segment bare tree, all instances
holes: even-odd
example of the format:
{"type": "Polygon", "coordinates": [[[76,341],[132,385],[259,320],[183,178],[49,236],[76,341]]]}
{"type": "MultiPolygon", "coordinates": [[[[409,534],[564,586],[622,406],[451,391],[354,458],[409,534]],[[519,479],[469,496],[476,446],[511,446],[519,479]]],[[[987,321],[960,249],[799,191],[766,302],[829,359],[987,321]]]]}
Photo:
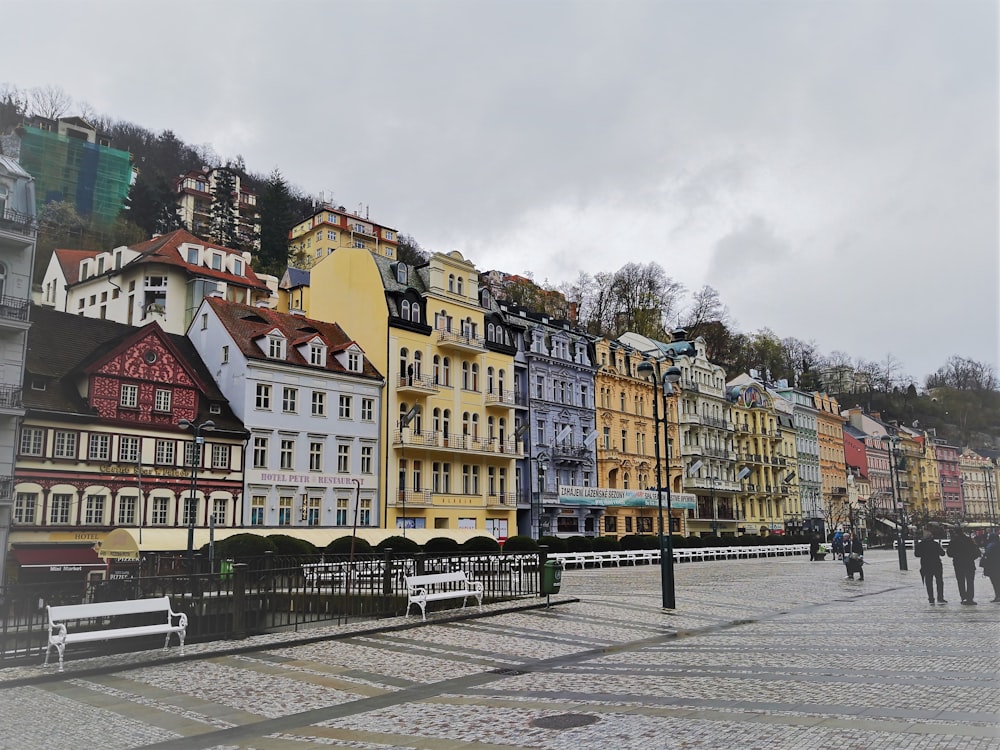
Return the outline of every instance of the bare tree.
{"type": "Polygon", "coordinates": [[[692,338],[702,334],[701,329],[705,328],[708,323],[720,323],[727,326],[729,322],[729,312],[727,307],[723,305],[718,291],[709,285],[705,285],[692,296],[691,304],[682,315],[681,320],[682,327],[687,330],[692,338]]]}
{"type": "Polygon", "coordinates": [[[645,265],[632,263],[627,264],[614,274],[611,288],[616,304],[615,334],[619,334],[625,331],[632,331],[654,338],[664,339],[668,320],[676,315],[676,309],[684,291],[684,286],[667,276],[663,268],[653,261],[645,265]]]}
{"type": "Polygon", "coordinates": [[[952,355],[936,373],[927,377],[926,384],[927,389],[938,387],[950,387],[960,390],[987,391],[997,390],[998,384],[997,375],[991,365],[963,357],[952,355]]]}
{"type": "Polygon", "coordinates": [[[67,113],[73,104],[72,97],[63,89],[59,86],[48,85],[31,88],[29,92],[30,114],[52,119],[57,119],[67,113]]]}

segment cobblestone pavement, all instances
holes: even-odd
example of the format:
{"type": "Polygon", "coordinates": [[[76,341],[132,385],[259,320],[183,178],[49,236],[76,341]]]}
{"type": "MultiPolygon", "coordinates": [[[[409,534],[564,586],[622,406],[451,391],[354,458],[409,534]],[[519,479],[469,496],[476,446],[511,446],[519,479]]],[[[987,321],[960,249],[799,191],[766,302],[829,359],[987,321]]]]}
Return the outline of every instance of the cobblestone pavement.
{"type": "Polygon", "coordinates": [[[550,607],[491,606],[485,616],[457,619],[443,613],[430,616],[428,625],[403,626],[402,620],[308,632],[259,638],[246,642],[191,645],[185,657],[163,660],[160,652],[74,661],[70,649],[62,676],[40,667],[0,670],[0,748],[15,750],[158,748],[301,750],[311,747],[435,750],[736,748],[769,750],[823,748],[1000,750],[1000,604],[989,603],[988,580],[977,578],[980,606],[959,606],[953,576],[946,570],[947,605],[927,605],[918,571],[899,572],[895,552],[870,552],[865,581],[846,580],[841,562],[810,562],[804,557],[680,564],[676,569],[677,610],[661,610],[658,566],[564,572],[562,590],[550,607]]]}

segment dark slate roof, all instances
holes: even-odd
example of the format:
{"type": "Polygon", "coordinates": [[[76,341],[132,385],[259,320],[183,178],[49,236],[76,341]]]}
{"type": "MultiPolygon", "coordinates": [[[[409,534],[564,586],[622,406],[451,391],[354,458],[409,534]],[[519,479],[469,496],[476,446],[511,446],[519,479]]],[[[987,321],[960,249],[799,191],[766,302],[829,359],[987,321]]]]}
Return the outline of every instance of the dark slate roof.
{"type": "Polygon", "coordinates": [[[219,389],[196,349],[185,336],[163,332],[155,322],[139,328],[107,320],[95,319],[57,311],[50,308],[32,305],[25,367],[23,396],[26,408],[96,418],[96,414],[80,394],[77,385],[80,378],[85,377],[87,366],[127,343],[129,339],[140,337],[146,329],[153,327],[170,343],[203,387],[198,420],[212,418],[219,430],[244,431],[243,424],[232,412],[225,397],[219,389]],[[45,382],[46,390],[36,390],[31,383],[39,378],[45,382]],[[221,414],[210,414],[209,404],[218,404],[221,409],[221,414]]]}
{"type": "Polygon", "coordinates": [[[843,432],[864,443],[867,434],[848,423],[843,423],[843,432]]]}
{"type": "Polygon", "coordinates": [[[299,269],[289,266],[282,280],[282,288],[291,289],[308,286],[310,285],[310,271],[299,269]]]}
{"type": "Polygon", "coordinates": [[[350,372],[332,356],[328,356],[325,366],[311,365],[294,346],[317,334],[328,347],[330,354],[341,351],[355,343],[337,323],[324,322],[302,316],[279,312],[268,308],[255,307],[225,300],[219,297],[210,297],[205,300],[217,315],[239,349],[248,359],[273,362],[256,343],[258,339],[275,329],[279,329],[289,343],[284,361],[288,364],[317,370],[321,369],[350,376],[381,380],[382,376],[365,355],[363,358],[362,373],[350,372]]]}

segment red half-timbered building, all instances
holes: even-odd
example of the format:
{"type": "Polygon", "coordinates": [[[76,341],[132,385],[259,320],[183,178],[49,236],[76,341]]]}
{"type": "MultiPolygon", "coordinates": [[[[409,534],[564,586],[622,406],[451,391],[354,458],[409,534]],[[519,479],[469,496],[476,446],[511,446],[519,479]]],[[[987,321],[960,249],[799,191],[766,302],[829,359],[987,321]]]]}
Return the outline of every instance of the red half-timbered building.
{"type": "Polygon", "coordinates": [[[193,528],[195,550],[208,542],[210,527],[223,530],[240,524],[246,432],[192,345],[185,337],[165,333],[155,322],[140,328],[35,307],[32,312],[23,388],[26,414],[18,434],[9,569],[11,579],[32,580],[62,576],[90,578],[107,576],[115,558],[135,557],[144,552],[185,551],[193,528]],[[115,550],[104,546],[110,532],[119,529],[113,538],[115,550]],[[196,447],[195,432],[205,440],[196,447]]]}

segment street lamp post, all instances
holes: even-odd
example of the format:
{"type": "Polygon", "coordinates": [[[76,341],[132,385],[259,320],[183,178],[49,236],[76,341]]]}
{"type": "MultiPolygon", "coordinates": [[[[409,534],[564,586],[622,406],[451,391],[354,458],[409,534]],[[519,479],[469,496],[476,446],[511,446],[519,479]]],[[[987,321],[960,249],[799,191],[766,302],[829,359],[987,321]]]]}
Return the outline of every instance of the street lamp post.
{"type": "Polygon", "coordinates": [[[891,495],[896,506],[897,544],[898,550],[899,570],[904,571],[908,570],[905,544],[902,500],[898,492],[898,467],[896,463],[896,451],[899,440],[898,436],[883,435],[881,439],[886,445],[889,455],[889,460],[891,495]]]}
{"type": "Polygon", "coordinates": [[[202,433],[211,431],[215,429],[215,422],[210,420],[197,424],[187,419],[183,419],[178,423],[180,428],[192,430],[191,455],[191,480],[189,494],[185,507],[187,519],[188,532],[187,537],[187,554],[189,571],[193,571],[194,541],[194,533],[197,510],[196,487],[197,483],[198,469],[201,462],[201,447],[204,443],[205,439],[202,433]]]}
{"type": "Polygon", "coordinates": [[[407,522],[406,513],[406,472],[408,468],[405,461],[405,440],[403,430],[409,426],[421,413],[422,409],[421,405],[415,403],[405,414],[401,415],[399,424],[400,430],[400,441],[402,470],[399,474],[399,478],[400,488],[399,489],[402,506],[402,537],[406,538],[406,526],[407,522]]]}
{"type": "Polygon", "coordinates": [[[659,360],[641,362],[637,369],[638,375],[653,384],[653,413],[658,515],[658,525],[660,556],[662,607],[668,609],[676,609],[672,541],[672,533],[669,528],[664,536],[663,486],[661,472],[660,426],[662,425],[666,443],[666,460],[667,486],[666,497],[668,524],[672,514],[670,478],[670,447],[667,429],[668,418],[667,395],[674,393],[673,385],[680,379],[681,369],[675,366],[668,367],[661,375],[659,360]],[[664,415],[661,420],[658,407],[659,399],[657,393],[658,387],[662,398],[664,415]]]}
{"type": "Polygon", "coordinates": [[[543,502],[543,496],[545,489],[545,477],[549,462],[549,455],[543,452],[538,454],[536,459],[538,474],[538,498],[532,509],[534,537],[536,541],[541,538],[541,514],[543,502]]]}

